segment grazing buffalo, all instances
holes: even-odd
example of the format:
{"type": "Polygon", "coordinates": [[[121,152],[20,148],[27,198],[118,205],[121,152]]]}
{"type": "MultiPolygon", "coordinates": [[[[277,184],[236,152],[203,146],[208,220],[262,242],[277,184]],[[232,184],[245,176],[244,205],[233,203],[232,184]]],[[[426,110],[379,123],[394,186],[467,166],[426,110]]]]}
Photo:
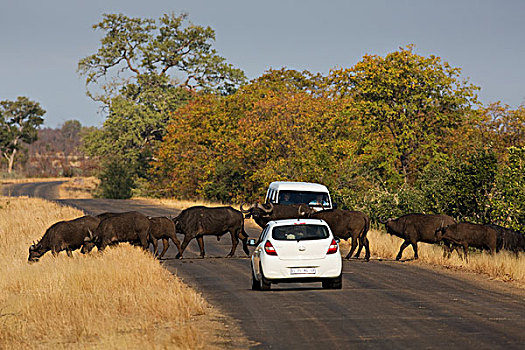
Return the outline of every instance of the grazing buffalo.
{"type": "Polygon", "coordinates": [[[60,251],[65,250],[70,257],[73,251],[82,247],[84,243],[85,238],[89,236],[89,231],[94,231],[97,227],[99,225],[100,219],[92,216],[84,216],[73,220],[57,222],[48,228],[39,242],[30,245],[28,262],[35,262],[48,251],[51,251],[53,255],[57,255],[60,251]]]}
{"type": "Polygon", "coordinates": [[[158,252],[158,240],[162,239],[163,245],[163,249],[160,255],[158,255],[158,258],[161,259],[167,250],[169,246],[169,240],[170,238],[177,247],[180,255],[181,251],[181,246],[180,242],[176,236],[175,223],[170,218],[166,217],[148,217],[150,221],[150,226],[149,237],[150,243],[152,243],[154,247],[154,255],[157,256],[158,252]]]}
{"type": "Polygon", "coordinates": [[[244,221],[243,214],[239,211],[231,207],[213,207],[195,206],[183,210],[174,220],[177,232],[184,234],[184,237],[179,254],[177,254],[177,258],[181,258],[184,251],[190,241],[195,237],[199,245],[201,258],[205,256],[203,237],[205,235],[215,235],[218,239],[223,235],[229,232],[231,236],[232,244],[231,250],[227,257],[233,256],[238,244],[238,240],[241,239],[244,252],[249,255],[247,240],[248,236],[244,229],[244,221]]]}
{"type": "Polygon", "coordinates": [[[444,227],[439,230],[441,234],[441,239],[447,244],[454,247],[463,247],[464,257],[467,262],[468,260],[467,256],[468,246],[472,247],[489,250],[491,254],[495,253],[497,245],[497,230],[488,225],[476,224],[463,222],[444,227]]]}
{"type": "Polygon", "coordinates": [[[370,226],[370,221],[368,216],[362,212],[337,209],[333,209],[316,212],[308,216],[311,218],[323,219],[329,226],[334,236],[347,240],[352,237],[351,248],[345,259],[350,258],[358,245],[359,243],[359,248],[354,258],[358,258],[363,247],[365,248],[365,260],[368,261],[370,257],[369,241],[366,236],[370,226]]]}
{"type": "Polygon", "coordinates": [[[445,227],[457,223],[452,217],[445,215],[439,215],[414,213],[412,214],[407,214],[396,219],[387,219],[386,221],[380,220],[385,226],[387,233],[398,237],[404,239],[404,240],[396,257],[396,260],[400,260],[402,256],[403,251],[408,245],[412,245],[414,252],[414,258],[418,259],[417,243],[420,242],[435,244],[441,242],[441,236],[438,231],[445,227]]]}
{"type": "Polygon", "coordinates": [[[89,252],[95,245],[101,252],[106,246],[117,244],[121,242],[138,243],[146,250],[149,248],[149,240],[150,220],[144,215],[135,211],[130,212],[118,213],[105,213],[97,228],[85,241],[83,252],[89,252]]]}
{"type": "Polygon", "coordinates": [[[242,204],[240,208],[242,213],[248,218],[252,217],[257,224],[263,229],[269,221],[283,219],[293,219],[307,216],[315,212],[315,210],[310,208],[307,204],[275,204],[269,203],[265,204],[255,203],[247,209],[244,209],[242,204]]]}

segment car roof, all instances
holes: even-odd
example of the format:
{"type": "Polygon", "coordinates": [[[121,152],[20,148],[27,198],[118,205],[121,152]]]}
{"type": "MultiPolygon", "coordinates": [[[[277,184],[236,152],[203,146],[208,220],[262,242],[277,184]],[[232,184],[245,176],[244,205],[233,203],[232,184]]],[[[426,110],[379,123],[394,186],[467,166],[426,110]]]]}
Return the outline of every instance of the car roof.
{"type": "Polygon", "coordinates": [[[277,181],[270,183],[269,188],[273,189],[284,190],[306,191],[319,192],[329,192],[326,186],[317,183],[301,182],[293,182],[277,181]]]}
{"type": "Polygon", "coordinates": [[[268,222],[267,226],[271,226],[273,227],[278,226],[297,225],[302,224],[319,225],[323,225],[328,226],[328,225],[324,220],[320,219],[282,219],[280,220],[275,220],[268,222]]]}

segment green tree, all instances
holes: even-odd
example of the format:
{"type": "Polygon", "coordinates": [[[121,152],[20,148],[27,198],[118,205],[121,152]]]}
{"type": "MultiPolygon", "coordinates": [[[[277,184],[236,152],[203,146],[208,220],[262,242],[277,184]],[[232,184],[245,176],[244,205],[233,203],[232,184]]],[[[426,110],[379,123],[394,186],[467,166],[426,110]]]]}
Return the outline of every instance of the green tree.
{"type": "Polygon", "coordinates": [[[172,13],[163,15],[158,21],[151,19],[131,18],[121,14],[105,14],[103,20],[92,27],[106,32],[101,41],[101,46],[96,53],[80,60],[78,66],[79,73],[86,76],[87,87],[99,83],[102,78],[107,79],[111,83],[101,85],[105,93],[99,98],[109,104],[111,98],[120,93],[122,86],[133,85],[136,93],[141,92],[141,88],[149,84],[167,84],[164,78],[174,71],[181,77],[181,82],[174,80],[169,83],[192,90],[218,91],[222,93],[232,93],[245,79],[244,73],[228,64],[211,46],[216,37],[212,28],[190,24],[186,24],[187,14],[176,15],[172,13]]]}
{"type": "Polygon", "coordinates": [[[414,157],[432,157],[438,148],[440,138],[450,129],[457,128],[462,122],[466,112],[476,100],[474,92],[478,88],[460,79],[460,69],[452,67],[433,55],[427,58],[413,53],[413,46],[409,45],[385,56],[367,55],[352,68],[333,70],[329,75],[334,97],[351,97],[357,104],[358,111],[357,116],[370,133],[375,133],[381,137],[389,137],[392,147],[392,154],[398,162],[397,167],[406,184],[413,170],[414,157]]]}
{"type": "Polygon", "coordinates": [[[152,19],[132,18],[119,14],[106,14],[101,22],[92,27],[101,30],[106,34],[101,41],[101,46],[96,53],[79,61],[78,71],[85,76],[89,95],[96,100],[102,101],[107,106],[108,116],[102,128],[84,137],[86,154],[107,159],[119,159],[126,164],[135,180],[147,176],[148,164],[158,142],[164,137],[171,114],[200,92],[212,92],[218,94],[232,93],[245,79],[244,73],[229,64],[211,47],[216,35],[212,29],[187,23],[187,15],[164,15],[157,21],[152,19]],[[97,87],[103,92],[98,95],[93,93],[92,87],[97,87]]]}
{"type": "Polygon", "coordinates": [[[507,154],[508,158],[505,165],[498,173],[497,180],[497,189],[496,194],[493,199],[494,213],[494,217],[499,224],[523,232],[525,231],[525,147],[510,147],[507,154]]]}
{"type": "Polygon", "coordinates": [[[0,149],[3,156],[8,162],[8,173],[11,173],[17,153],[23,146],[23,143],[29,144],[33,142],[37,139],[37,129],[43,122],[42,116],[47,112],[40,107],[40,103],[29,100],[27,97],[18,97],[16,101],[5,100],[0,102],[0,149]]]}

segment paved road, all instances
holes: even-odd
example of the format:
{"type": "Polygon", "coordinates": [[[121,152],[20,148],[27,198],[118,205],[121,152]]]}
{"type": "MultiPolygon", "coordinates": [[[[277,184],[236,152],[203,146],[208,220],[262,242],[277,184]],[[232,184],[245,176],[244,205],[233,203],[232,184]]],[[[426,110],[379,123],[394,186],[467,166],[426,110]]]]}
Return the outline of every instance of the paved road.
{"type": "MultiPolygon", "coordinates": [[[[323,290],[319,284],[303,285],[299,284],[275,285],[270,292],[258,292],[250,290],[249,260],[239,248],[235,258],[225,259],[230,247],[229,237],[225,237],[218,242],[215,238],[205,237],[205,244],[208,258],[197,259],[197,244],[192,242],[183,260],[174,259],[175,251],[171,247],[163,263],[166,268],[175,273],[191,286],[203,293],[208,301],[238,321],[241,331],[254,342],[257,349],[369,349],[523,349],[525,345],[525,293],[496,283],[482,282],[475,278],[467,278],[462,274],[442,273],[400,262],[371,260],[368,264],[360,260],[344,261],[343,290],[323,290]]],[[[62,203],[85,209],[94,214],[108,210],[121,211],[136,209],[150,215],[172,215],[177,211],[133,201],[83,200],[61,200],[62,203]]],[[[261,231],[253,227],[247,232],[253,237],[261,231]]]]}

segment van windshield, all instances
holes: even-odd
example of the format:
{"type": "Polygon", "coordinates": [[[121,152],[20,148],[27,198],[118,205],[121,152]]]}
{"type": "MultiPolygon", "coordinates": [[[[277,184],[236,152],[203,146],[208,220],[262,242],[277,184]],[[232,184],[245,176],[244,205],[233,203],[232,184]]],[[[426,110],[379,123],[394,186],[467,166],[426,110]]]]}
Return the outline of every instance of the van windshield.
{"type": "Polygon", "coordinates": [[[311,206],[324,207],[329,207],[330,205],[329,198],[327,193],[319,192],[290,191],[284,190],[279,191],[278,204],[307,204],[311,206]]]}
{"type": "Polygon", "coordinates": [[[307,240],[324,239],[330,237],[326,226],[322,225],[310,225],[300,224],[296,225],[278,226],[274,228],[272,234],[272,238],[278,240],[307,240]]]}

